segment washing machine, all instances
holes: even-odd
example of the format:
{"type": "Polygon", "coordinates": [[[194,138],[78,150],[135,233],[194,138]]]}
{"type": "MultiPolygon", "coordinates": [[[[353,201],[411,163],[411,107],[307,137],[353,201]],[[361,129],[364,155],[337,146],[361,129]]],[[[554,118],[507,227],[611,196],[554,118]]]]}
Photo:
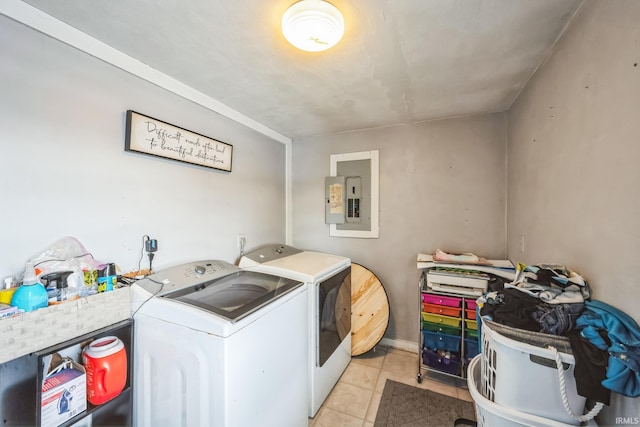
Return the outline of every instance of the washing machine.
{"type": "Polygon", "coordinates": [[[277,427],[307,427],[308,290],[302,281],[256,272],[245,271],[225,261],[205,260],[179,265],[156,273],[134,283],[131,290],[132,315],[135,320],[134,341],[134,418],[136,426],[243,427],[254,425],[277,427]]]}
{"type": "Polygon", "coordinates": [[[309,417],[314,417],[351,360],[351,262],[349,258],[320,252],[304,251],[287,245],[277,244],[261,248],[246,254],[240,259],[239,266],[247,271],[262,272],[304,282],[308,286],[309,308],[309,332],[308,336],[309,354],[308,377],[309,375],[308,410],[309,417]]]}

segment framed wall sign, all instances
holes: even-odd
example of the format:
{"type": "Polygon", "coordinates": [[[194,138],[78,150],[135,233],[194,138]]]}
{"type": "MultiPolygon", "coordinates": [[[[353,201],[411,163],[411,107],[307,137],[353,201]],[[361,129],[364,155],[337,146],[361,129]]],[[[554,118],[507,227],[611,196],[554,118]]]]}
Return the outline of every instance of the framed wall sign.
{"type": "Polygon", "coordinates": [[[125,151],[137,152],[221,170],[231,172],[233,149],[232,145],[198,134],[154,118],[140,114],[128,109],[126,116],[125,151]]]}

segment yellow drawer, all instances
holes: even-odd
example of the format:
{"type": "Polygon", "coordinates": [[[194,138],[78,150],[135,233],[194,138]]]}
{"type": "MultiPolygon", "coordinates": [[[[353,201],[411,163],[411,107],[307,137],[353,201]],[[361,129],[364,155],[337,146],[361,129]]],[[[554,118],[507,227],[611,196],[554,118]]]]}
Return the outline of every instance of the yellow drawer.
{"type": "Polygon", "coordinates": [[[477,321],[475,320],[465,320],[467,329],[475,330],[479,329],[477,327],[477,321]]]}
{"type": "Polygon", "coordinates": [[[424,321],[440,324],[448,325],[449,326],[460,327],[461,323],[461,319],[459,318],[422,312],[422,316],[424,321]]]}

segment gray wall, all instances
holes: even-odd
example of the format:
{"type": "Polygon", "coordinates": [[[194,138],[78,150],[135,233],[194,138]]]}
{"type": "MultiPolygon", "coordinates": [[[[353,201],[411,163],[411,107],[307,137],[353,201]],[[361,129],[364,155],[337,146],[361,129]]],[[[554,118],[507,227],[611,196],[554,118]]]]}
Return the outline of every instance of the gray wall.
{"type": "Polygon", "coordinates": [[[0,183],[0,276],[21,275],[26,260],[58,239],[67,235],[77,237],[98,260],[116,262],[125,272],[137,268],[143,234],[159,240],[159,250],[154,261],[157,268],[195,259],[215,258],[235,262],[238,255],[236,234],[245,233],[248,246],[285,241],[285,146],[249,129],[4,17],[0,15],[0,130],[0,169],[2,176],[0,183]],[[125,112],[128,108],[234,145],[233,170],[229,173],[148,156],[124,152],[125,112]]]}
{"type": "Polygon", "coordinates": [[[549,262],[564,264],[585,277],[593,288],[595,297],[619,308],[640,321],[640,282],[635,271],[640,257],[640,121],[638,117],[640,104],[640,2],[633,0],[586,1],[556,47],[552,56],[529,83],[509,113],[508,182],[508,256],[531,264],[549,262]],[[520,236],[525,236],[525,250],[521,253],[520,236]]]}
{"type": "Polygon", "coordinates": [[[416,343],[418,339],[418,273],[416,258],[419,252],[432,253],[438,248],[451,251],[469,251],[491,258],[505,257],[506,122],[504,113],[467,118],[427,122],[294,140],[293,146],[293,245],[300,248],[334,253],[346,256],[374,272],[384,285],[390,301],[391,317],[386,338],[416,343]],[[324,177],[329,175],[330,155],[379,149],[380,163],[380,237],[376,239],[329,237],[329,226],[324,223],[324,177]]]}

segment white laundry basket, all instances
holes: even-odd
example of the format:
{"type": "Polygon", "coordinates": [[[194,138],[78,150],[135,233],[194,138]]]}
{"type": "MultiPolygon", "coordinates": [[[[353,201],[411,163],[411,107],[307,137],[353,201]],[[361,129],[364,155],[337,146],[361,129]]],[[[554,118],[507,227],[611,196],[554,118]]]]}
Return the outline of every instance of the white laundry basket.
{"type": "MultiPolygon", "coordinates": [[[[566,412],[561,395],[559,374],[553,352],[545,346],[533,345],[506,337],[492,328],[493,322],[483,322],[482,327],[481,380],[480,391],[484,398],[499,405],[521,412],[571,425],[578,425],[581,423],[566,412]]],[[[572,354],[559,352],[564,370],[564,379],[568,401],[573,413],[579,415],[584,413],[586,398],[578,395],[574,375],[575,360],[572,354]]],[[[526,336],[526,331],[517,330],[521,335],[526,336]]]]}
{"type": "MultiPolygon", "coordinates": [[[[469,390],[475,404],[477,423],[478,427],[517,427],[521,426],[536,427],[569,427],[573,424],[568,424],[558,421],[519,411],[511,407],[505,406],[491,401],[482,395],[478,387],[480,383],[481,371],[480,366],[482,359],[482,355],[478,355],[469,363],[467,381],[469,390]]],[[[585,426],[597,426],[596,421],[590,420],[585,426]]]]}

